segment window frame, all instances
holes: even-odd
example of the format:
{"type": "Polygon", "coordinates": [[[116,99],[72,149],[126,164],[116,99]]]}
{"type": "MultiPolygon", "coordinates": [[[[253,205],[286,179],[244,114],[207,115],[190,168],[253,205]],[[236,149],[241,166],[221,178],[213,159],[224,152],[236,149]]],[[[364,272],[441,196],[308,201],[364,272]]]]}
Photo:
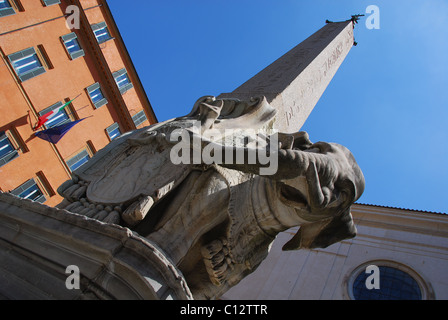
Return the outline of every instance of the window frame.
{"type": "Polygon", "coordinates": [[[8,55],[8,58],[18,78],[23,82],[27,80],[31,79],[45,73],[46,71],[44,64],[40,59],[38,52],[36,51],[34,47],[31,47],[8,55]],[[19,60],[20,61],[25,59],[29,57],[34,57],[36,62],[38,62],[39,66],[27,71],[20,73],[16,64],[19,60]]]}
{"type": "Polygon", "coordinates": [[[120,93],[123,94],[132,88],[133,88],[133,85],[126,68],[123,68],[113,73],[113,76],[116,84],[119,89],[120,93]],[[118,81],[116,80],[120,77],[122,76],[125,75],[128,80],[128,83],[124,84],[125,85],[120,86],[118,81]]]}
{"type": "Polygon", "coordinates": [[[21,197],[20,195],[28,190],[29,190],[34,187],[38,188],[37,189],[36,191],[40,192],[41,195],[39,196],[35,199],[31,199],[29,200],[41,203],[44,203],[47,199],[44,192],[41,188],[42,188],[33,177],[21,185],[10,192],[12,194],[23,199],[28,199],[28,198],[32,193],[26,197],[21,197]]]}
{"type": "Polygon", "coordinates": [[[148,120],[145,112],[143,111],[145,110],[142,110],[136,113],[136,114],[132,116],[132,119],[136,127],[140,126],[142,123],[148,120]]]}
{"type": "Polygon", "coordinates": [[[122,135],[122,133],[119,125],[116,121],[115,123],[108,127],[106,129],[107,136],[109,137],[110,141],[112,141],[122,135]],[[118,130],[119,134],[116,136],[112,137],[111,134],[111,133],[115,131],[118,130]]]}
{"type": "MultiPolygon", "coordinates": [[[[44,124],[45,128],[52,128],[56,126],[65,124],[73,120],[70,116],[70,114],[64,109],[69,108],[69,106],[68,106],[62,110],[63,114],[65,114],[67,118],[62,121],[56,123],[51,125],[49,125],[47,124],[53,120],[51,119],[44,124]]],[[[39,116],[41,116],[49,112],[59,108],[63,106],[66,103],[60,101],[56,103],[39,112],[39,116]]]]}
{"type": "Polygon", "coordinates": [[[81,45],[75,32],[73,32],[68,34],[61,36],[61,40],[67,53],[70,57],[71,60],[74,60],[80,57],[85,56],[85,53],[81,46],[81,45]],[[71,52],[67,44],[67,43],[71,41],[76,41],[77,45],[78,43],[79,50],[71,52]]]}
{"type": "Polygon", "coordinates": [[[90,160],[92,156],[86,148],[85,148],[70,158],[65,161],[71,172],[73,172],[75,171],[81,167],[88,161],[90,160]],[[79,162],[81,160],[85,158],[86,155],[89,158],[85,162],[78,166],[74,169],[72,169],[72,165],[73,166],[79,162]],[[73,162],[72,164],[70,163],[73,162]]]}
{"type": "Polygon", "coordinates": [[[95,109],[97,109],[104,105],[105,105],[109,102],[108,101],[101,87],[100,83],[97,82],[93,84],[86,88],[86,91],[88,95],[90,100],[94,106],[95,109]],[[98,89],[101,93],[102,99],[101,99],[97,101],[95,103],[91,94],[98,89]]]}
{"type": "Polygon", "coordinates": [[[3,7],[5,8],[0,8],[0,17],[3,17],[12,15],[16,14],[16,11],[12,3],[10,2],[13,0],[5,0],[3,1],[9,5],[10,6],[3,7]]]}
{"type": "Polygon", "coordinates": [[[53,5],[62,3],[59,1],[61,0],[42,0],[43,4],[43,5],[47,7],[53,5]]]}
{"type": "Polygon", "coordinates": [[[356,300],[355,295],[353,291],[353,286],[356,280],[362,273],[366,271],[367,266],[374,265],[380,267],[385,267],[394,268],[408,274],[418,285],[420,290],[421,296],[421,300],[431,300],[435,299],[434,292],[430,283],[426,280],[418,273],[410,267],[404,264],[395,261],[389,260],[371,260],[373,261],[366,262],[360,265],[350,272],[344,281],[345,291],[346,296],[351,300],[356,300]]]}
{"type": "MultiPolygon", "coordinates": [[[[11,138],[7,135],[5,131],[1,131],[3,132],[0,132],[0,147],[2,142],[6,140],[7,140],[7,144],[9,145],[12,150],[0,157],[0,168],[13,160],[19,156],[19,151],[15,146],[13,141],[11,141],[11,138]]],[[[2,149],[4,148],[3,146],[2,149]]]]}
{"type": "Polygon", "coordinates": [[[91,26],[92,30],[98,43],[101,44],[114,39],[111,34],[106,22],[99,22],[101,23],[93,24],[91,26]],[[100,40],[99,37],[96,32],[103,29],[106,31],[107,37],[103,39],[100,40]]]}

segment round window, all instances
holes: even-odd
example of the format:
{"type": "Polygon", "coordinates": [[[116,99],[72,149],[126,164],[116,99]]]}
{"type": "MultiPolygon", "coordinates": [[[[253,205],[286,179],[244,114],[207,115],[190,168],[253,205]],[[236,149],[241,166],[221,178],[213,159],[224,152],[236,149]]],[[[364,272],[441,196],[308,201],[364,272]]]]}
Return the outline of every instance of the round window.
{"type": "Polygon", "coordinates": [[[347,284],[350,298],[357,300],[415,300],[430,299],[426,291],[426,287],[419,276],[412,270],[405,266],[390,262],[381,261],[376,261],[358,267],[352,274],[347,284]]]}

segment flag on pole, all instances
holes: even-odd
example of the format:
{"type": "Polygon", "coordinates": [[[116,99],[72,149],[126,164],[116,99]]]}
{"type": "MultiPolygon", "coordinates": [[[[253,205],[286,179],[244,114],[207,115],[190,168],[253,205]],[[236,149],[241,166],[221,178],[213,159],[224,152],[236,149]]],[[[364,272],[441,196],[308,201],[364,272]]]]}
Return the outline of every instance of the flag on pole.
{"type": "Polygon", "coordinates": [[[85,118],[78,120],[74,121],[58,126],[52,127],[52,128],[41,131],[35,133],[36,136],[42,139],[52,143],[55,144],[74,126],[78,123],[82,121],[87,118],[85,118]]]}
{"type": "Polygon", "coordinates": [[[53,110],[41,116],[39,116],[38,121],[36,125],[33,129],[35,131],[61,111],[71,103],[78,97],[81,95],[82,94],[80,94],[73,99],[65,103],[64,105],[59,108],[53,110]]]}

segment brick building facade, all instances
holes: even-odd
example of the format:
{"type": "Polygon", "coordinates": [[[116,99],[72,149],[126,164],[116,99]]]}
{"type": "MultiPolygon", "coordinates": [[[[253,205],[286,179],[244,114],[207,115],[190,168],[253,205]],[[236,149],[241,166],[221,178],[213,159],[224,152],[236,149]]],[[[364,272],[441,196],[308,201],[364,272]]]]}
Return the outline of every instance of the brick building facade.
{"type": "Polygon", "coordinates": [[[0,189],[53,206],[60,202],[61,198],[56,191],[59,185],[70,178],[71,172],[81,165],[118,135],[157,122],[157,120],[106,2],[101,0],[0,0],[0,189]],[[51,143],[36,137],[35,132],[66,124],[80,119],[84,119],[69,130],[58,143],[51,143]],[[37,130],[33,130],[40,116],[57,109],[74,99],[76,99],[37,130]]]}

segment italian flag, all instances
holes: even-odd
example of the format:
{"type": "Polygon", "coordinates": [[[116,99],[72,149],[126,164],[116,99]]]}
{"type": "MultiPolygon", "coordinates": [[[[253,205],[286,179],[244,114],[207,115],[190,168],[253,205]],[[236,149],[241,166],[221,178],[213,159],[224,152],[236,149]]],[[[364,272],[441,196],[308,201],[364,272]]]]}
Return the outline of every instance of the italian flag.
{"type": "Polygon", "coordinates": [[[81,95],[78,95],[78,96],[71,100],[67,102],[62,106],[59,108],[53,110],[39,117],[36,125],[33,130],[35,131],[61,111],[71,103],[78,97],[81,95]]]}

